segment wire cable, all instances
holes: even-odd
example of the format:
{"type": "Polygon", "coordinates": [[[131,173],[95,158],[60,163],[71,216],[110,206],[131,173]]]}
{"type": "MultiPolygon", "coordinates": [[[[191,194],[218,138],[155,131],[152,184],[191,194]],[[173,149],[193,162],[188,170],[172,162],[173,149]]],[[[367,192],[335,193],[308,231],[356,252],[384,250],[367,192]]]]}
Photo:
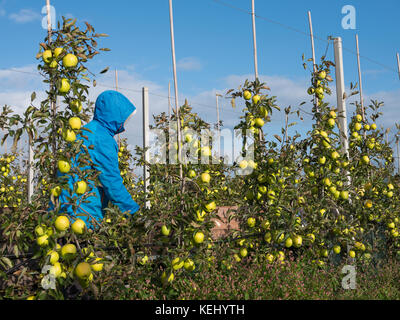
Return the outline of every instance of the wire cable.
{"type": "MultiPolygon", "coordinates": [[[[309,37],[312,35],[309,33],[293,27],[272,19],[256,14],[255,13],[255,17],[260,19],[280,26],[287,29],[303,35],[309,37]]],[[[359,55],[364,59],[372,63],[380,66],[390,71],[394,71],[397,75],[399,71],[394,68],[388,66],[380,62],[370,58],[364,55],[359,55]]],[[[211,0],[211,1],[244,13],[251,15],[251,12],[220,0],[211,0]]],[[[329,43],[329,40],[313,35],[314,39],[322,42],[329,43]]],[[[341,47],[346,51],[356,56],[358,54],[352,50],[345,47],[341,47]]]]}

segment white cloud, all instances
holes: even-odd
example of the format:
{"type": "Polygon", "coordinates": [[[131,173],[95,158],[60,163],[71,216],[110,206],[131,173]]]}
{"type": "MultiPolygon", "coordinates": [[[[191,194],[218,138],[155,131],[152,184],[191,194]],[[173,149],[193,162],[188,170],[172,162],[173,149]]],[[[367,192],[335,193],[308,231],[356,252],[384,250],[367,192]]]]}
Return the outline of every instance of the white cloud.
{"type": "MultiPolygon", "coordinates": [[[[152,116],[164,112],[168,113],[168,91],[167,86],[153,81],[147,80],[131,68],[123,70],[118,70],[119,90],[131,100],[137,109],[137,113],[128,124],[126,131],[120,136],[126,138],[131,146],[142,145],[142,87],[149,87],[150,124],[153,120],[152,116]]],[[[265,128],[269,139],[275,134],[280,134],[280,130],[284,125],[284,108],[290,105],[294,111],[302,101],[308,102],[300,108],[311,113],[310,97],[306,93],[309,83],[308,78],[289,79],[282,76],[266,76],[260,75],[260,79],[270,87],[271,91],[266,92],[271,96],[277,96],[277,105],[281,107],[281,112],[274,110],[271,123],[267,124],[265,128]]],[[[37,72],[34,65],[14,68],[21,72],[14,72],[10,70],[0,70],[0,82],[7,85],[0,87],[0,107],[6,104],[14,107],[16,112],[21,113],[29,105],[31,92],[36,91],[38,97],[35,104],[44,99],[46,86],[41,82],[42,78],[29,73],[37,72]]],[[[224,94],[230,89],[235,89],[247,79],[251,80],[255,77],[251,74],[246,75],[230,75],[221,80],[221,87],[208,90],[189,96],[181,92],[178,104],[183,105],[185,97],[195,112],[206,121],[212,124],[216,124],[216,93],[224,94]]],[[[365,97],[365,104],[369,103],[370,99],[382,100],[386,103],[382,109],[383,115],[377,123],[386,127],[392,127],[399,118],[399,112],[400,90],[383,92],[368,92],[365,97]]],[[[225,128],[232,128],[239,123],[244,103],[238,98],[236,109],[233,109],[230,103],[230,99],[219,98],[220,116],[225,128]]],[[[115,77],[113,72],[109,72],[97,78],[98,86],[90,89],[89,100],[94,101],[103,90],[115,89],[115,77]]],[[[311,116],[304,116],[304,123],[293,114],[290,118],[290,122],[295,121],[299,124],[290,128],[289,135],[293,135],[297,131],[304,133],[311,128],[311,116]]],[[[332,105],[336,106],[335,84],[331,84],[332,95],[326,98],[332,105]]],[[[354,112],[354,107],[350,103],[359,97],[354,95],[347,102],[347,108],[349,116],[354,112]]],[[[172,94],[171,101],[172,107],[176,106],[172,94]]]]}
{"type": "Polygon", "coordinates": [[[22,9],[17,13],[13,13],[9,15],[9,18],[14,21],[18,23],[26,23],[31,22],[37,20],[41,20],[42,16],[37,12],[30,9],[22,9]]]}
{"type": "Polygon", "coordinates": [[[202,69],[202,65],[200,61],[195,57],[187,57],[180,59],[177,63],[177,68],[184,71],[197,71],[202,69]]]}

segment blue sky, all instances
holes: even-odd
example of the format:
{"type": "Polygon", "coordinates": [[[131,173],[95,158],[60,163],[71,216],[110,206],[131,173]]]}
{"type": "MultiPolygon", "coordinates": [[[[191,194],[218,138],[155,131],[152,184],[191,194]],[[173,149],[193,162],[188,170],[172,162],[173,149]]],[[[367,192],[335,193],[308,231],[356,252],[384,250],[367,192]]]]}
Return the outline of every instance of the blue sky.
{"type": "MultiPolygon", "coordinates": [[[[271,88],[271,95],[278,95],[278,102],[283,108],[290,104],[294,106],[308,98],[306,94],[309,73],[302,68],[301,54],[311,58],[310,38],[300,32],[308,33],[307,11],[311,10],[315,36],[324,39],[329,35],[342,37],[345,48],[355,51],[355,33],[359,35],[361,55],[380,63],[380,66],[362,57],[363,82],[366,98],[385,99],[387,111],[382,123],[390,127],[399,117],[400,80],[395,71],[396,65],[395,54],[400,51],[400,22],[398,15],[400,4],[399,0],[365,1],[304,1],[284,0],[278,1],[256,0],[256,14],[261,17],[256,19],[259,73],[271,88]],[[341,25],[343,16],[341,12],[343,5],[353,5],[356,10],[356,30],[344,30],[341,25]],[[266,21],[262,18],[278,22],[284,26],[266,21]],[[289,26],[301,32],[289,30],[289,26]]],[[[244,79],[253,77],[253,53],[250,15],[212,0],[174,0],[175,37],[178,66],[178,83],[181,103],[186,96],[195,110],[208,121],[215,122],[215,93],[237,87],[244,79]]],[[[81,22],[88,21],[101,33],[106,33],[111,36],[100,41],[101,46],[110,47],[112,51],[97,56],[89,66],[96,73],[109,65],[111,70],[117,68],[120,74],[119,85],[132,91],[122,91],[137,105],[141,104],[140,90],[143,85],[149,86],[151,93],[167,96],[168,83],[172,78],[168,0],[134,1],[130,0],[102,1],[52,0],[58,19],[62,16],[75,17],[81,22]]],[[[34,72],[39,44],[47,33],[41,26],[41,21],[44,16],[41,11],[46,1],[17,0],[0,0],[0,28],[2,32],[3,49],[0,53],[0,105],[8,104],[15,105],[17,111],[26,104],[32,91],[45,92],[38,77],[4,71],[13,68],[34,72]]],[[[344,50],[345,86],[358,81],[356,56],[344,50]]],[[[221,102],[221,118],[229,128],[238,122],[238,114],[232,112],[228,99],[221,102]]],[[[152,114],[167,109],[166,99],[154,95],[150,98],[152,114]]],[[[251,0],[225,0],[224,2],[248,12],[251,8],[251,0]]],[[[140,133],[132,129],[125,134],[133,145],[140,142],[140,133]]],[[[316,40],[316,57],[320,57],[326,51],[326,41],[316,40]]],[[[113,73],[98,78],[99,82],[107,86],[114,86],[113,73]]],[[[280,129],[282,116],[277,114],[271,128],[280,129]]],[[[92,99],[104,88],[93,88],[92,99]]],[[[333,46],[331,43],[327,57],[333,59],[333,46]]],[[[304,123],[299,130],[310,128],[304,123]]],[[[140,111],[136,120],[139,126],[140,111]]]]}

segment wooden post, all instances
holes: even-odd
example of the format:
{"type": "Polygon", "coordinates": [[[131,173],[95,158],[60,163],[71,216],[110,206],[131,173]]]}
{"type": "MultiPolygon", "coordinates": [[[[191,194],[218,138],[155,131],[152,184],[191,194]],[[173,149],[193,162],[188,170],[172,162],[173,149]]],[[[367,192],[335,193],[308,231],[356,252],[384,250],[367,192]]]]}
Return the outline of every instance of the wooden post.
{"type": "Polygon", "coordinates": [[[362,80],[361,69],[360,60],[359,45],[358,38],[358,34],[355,35],[356,41],[357,60],[358,68],[359,85],[360,93],[360,100],[361,106],[363,123],[365,120],[365,115],[363,97],[363,93],[362,80]]]}
{"type": "Polygon", "coordinates": [[[50,11],[51,13],[50,9],[51,11],[50,4],[50,0],[46,0],[47,17],[48,29],[48,33],[49,43],[51,43],[52,28],[51,25],[51,16],[50,11]]]}
{"type": "Polygon", "coordinates": [[[253,37],[253,41],[254,59],[255,77],[255,79],[258,79],[258,67],[257,52],[256,33],[255,14],[255,7],[254,0],[252,0],[252,23],[253,37]]]}
{"type": "Polygon", "coordinates": [[[179,110],[178,91],[176,64],[175,47],[174,34],[173,13],[172,0],[169,0],[169,7],[170,23],[171,45],[172,54],[173,74],[174,80],[175,98],[175,102],[177,122],[177,126],[178,134],[177,132],[178,148],[178,160],[180,164],[180,178],[183,184],[183,174],[181,160],[182,160],[181,155],[181,132],[180,114],[179,110]]]}
{"type": "MultiPolygon", "coordinates": [[[[308,18],[310,34],[311,44],[312,55],[313,69],[314,74],[315,74],[317,70],[315,54],[314,38],[313,33],[313,29],[312,22],[311,13],[312,12],[308,11],[308,18]]],[[[315,95],[314,97],[314,105],[317,111],[318,111],[318,99],[315,95]]]]}
{"type": "Polygon", "coordinates": [[[397,62],[398,68],[399,80],[400,78],[400,56],[398,52],[397,55],[397,62]]]}
{"type": "MultiPolygon", "coordinates": [[[[149,128],[149,99],[148,88],[143,86],[142,90],[142,94],[143,116],[143,148],[146,149],[149,145],[149,136],[148,132],[149,128]]],[[[147,169],[146,163],[143,167],[144,190],[147,198],[148,191],[149,179],[149,176],[150,178],[148,167],[147,169]]],[[[149,150],[146,150],[144,154],[144,159],[145,163],[149,161],[149,150]]],[[[150,208],[150,201],[146,201],[146,208],[150,208]]]]}

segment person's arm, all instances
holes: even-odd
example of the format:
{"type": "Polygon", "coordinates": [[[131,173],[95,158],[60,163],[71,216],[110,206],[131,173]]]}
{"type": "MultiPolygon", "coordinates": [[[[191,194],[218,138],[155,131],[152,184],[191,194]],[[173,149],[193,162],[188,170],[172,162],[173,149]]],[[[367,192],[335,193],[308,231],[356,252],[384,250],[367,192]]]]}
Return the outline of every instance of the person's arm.
{"type": "Polygon", "coordinates": [[[131,215],[140,209],[139,205],[134,201],[124,185],[119,169],[118,156],[117,152],[110,150],[111,148],[107,150],[101,150],[101,148],[98,148],[96,154],[97,169],[101,171],[101,174],[99,176],[99,180],[104,190],[106,197],[112,202],[119,207],[122,212],[127,212],[128,210],[131,215]]]}

